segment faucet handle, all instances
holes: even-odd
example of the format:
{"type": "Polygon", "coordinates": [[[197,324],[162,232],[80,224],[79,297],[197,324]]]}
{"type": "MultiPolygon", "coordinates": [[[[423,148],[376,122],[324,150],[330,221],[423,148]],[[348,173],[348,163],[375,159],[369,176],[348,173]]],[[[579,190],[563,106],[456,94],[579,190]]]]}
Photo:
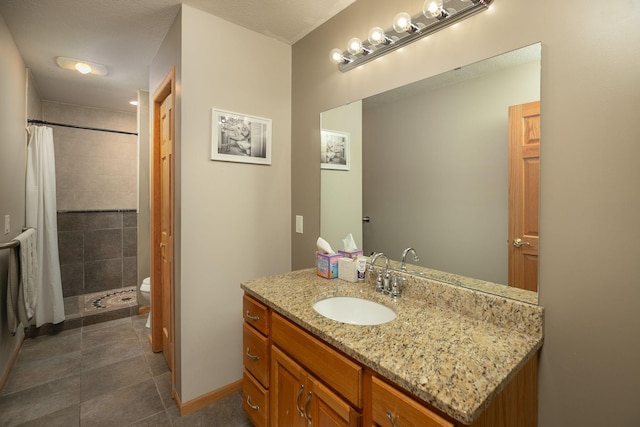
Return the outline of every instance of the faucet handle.
{"type": "Polygon", "coordinates": [[[383,293],[385,294],[389,294],[391,289],[391,275],[388,270],[386,270],[383,279],[383,293]]]}
{"type": "Polygon", "coordinates": [[[400,297],[401,289],[401,281],[404,280],[396,275],[395,274],[392,278],[391,288],[389,293],[391,297],[396,298],[400,297]]]}
{"type": "Polygon", "coordinates": [[[383,281],[383,275],[382,271],[378,271],[376,282],[376,284],[375,291],[381,293],[379,292],[383,292],[384,288],[383,281]]]}

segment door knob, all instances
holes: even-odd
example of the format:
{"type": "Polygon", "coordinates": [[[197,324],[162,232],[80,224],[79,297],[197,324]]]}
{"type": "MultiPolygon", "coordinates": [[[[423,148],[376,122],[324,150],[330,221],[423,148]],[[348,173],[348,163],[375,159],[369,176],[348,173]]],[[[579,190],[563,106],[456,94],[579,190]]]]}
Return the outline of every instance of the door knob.
{"type": "Polygon", "coordinates": [[[530,246],[530,244],[529,242],[525,242],[520,238],[516,238],[513,242],[513,246],[517,248],[519,248],[524,245],[530,246]]]}
{"type": "Polygon", "coordinates": [[[363,222],[368,222],[366,223],[370,222],[370,217],[368,216],[364,216],[362,219],[363,222]]]}

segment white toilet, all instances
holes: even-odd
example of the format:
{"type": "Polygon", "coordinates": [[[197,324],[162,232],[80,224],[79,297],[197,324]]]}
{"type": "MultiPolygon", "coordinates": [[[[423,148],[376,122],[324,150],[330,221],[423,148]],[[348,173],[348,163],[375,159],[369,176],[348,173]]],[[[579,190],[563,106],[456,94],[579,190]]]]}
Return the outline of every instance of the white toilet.
{"type": "MultiPolygon", "coordinates": [[[[148,277],[143,280],[141,285],[140,286],[140,291],[143,297],[148,300],[150,309],[151,309],[151,294],[150,278],[148,277]]],[[[151,310],[150,310],[148,318],[145,326],[150,329],[151,314],[151,310]]]]}

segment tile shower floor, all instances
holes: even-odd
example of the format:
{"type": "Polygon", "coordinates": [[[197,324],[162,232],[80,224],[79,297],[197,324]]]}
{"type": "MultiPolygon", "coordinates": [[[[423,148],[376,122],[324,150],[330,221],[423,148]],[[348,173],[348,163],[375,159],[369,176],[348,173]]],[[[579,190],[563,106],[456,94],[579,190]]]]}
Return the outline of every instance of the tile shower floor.
{"type": "Polygon", "coordinates": [[[72,319],[89,315],[101,312],[106,312],[126,308],[137,307],[137,287],[134,286],[88,294],[64,298],[65,310],[65,315],[68,319],[72,319]]]}
{"type": "Polygon", "coordinates": [[[26,339],[4,387],[0,392],[0,426],[205,426],[248,427],[253,426],[243,413],[241,393],[235,393],[182,418],[170,394],[171,375],[161,353],[152,353],[148,340],[148,330],[144,327],[147,315],[139,315],[67,330],[55,334],[26,339]]]}

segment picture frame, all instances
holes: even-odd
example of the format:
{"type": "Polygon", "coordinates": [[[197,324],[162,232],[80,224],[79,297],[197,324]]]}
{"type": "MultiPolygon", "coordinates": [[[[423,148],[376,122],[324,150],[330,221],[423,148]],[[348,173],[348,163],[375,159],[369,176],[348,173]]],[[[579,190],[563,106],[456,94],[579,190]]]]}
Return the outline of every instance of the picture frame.
{"type": "Polygon", "coordinates": [[[350,133],[323,129],[321,131],[321,155],[320,157],[321,169],[337,170],[350,171],[350,133]]]}
{"type": "Polygon", "coordinates": [[[222,161],[271,165],[272,123],[271,119],[212,108],[212,117],[211,160],[222,161]]]}

